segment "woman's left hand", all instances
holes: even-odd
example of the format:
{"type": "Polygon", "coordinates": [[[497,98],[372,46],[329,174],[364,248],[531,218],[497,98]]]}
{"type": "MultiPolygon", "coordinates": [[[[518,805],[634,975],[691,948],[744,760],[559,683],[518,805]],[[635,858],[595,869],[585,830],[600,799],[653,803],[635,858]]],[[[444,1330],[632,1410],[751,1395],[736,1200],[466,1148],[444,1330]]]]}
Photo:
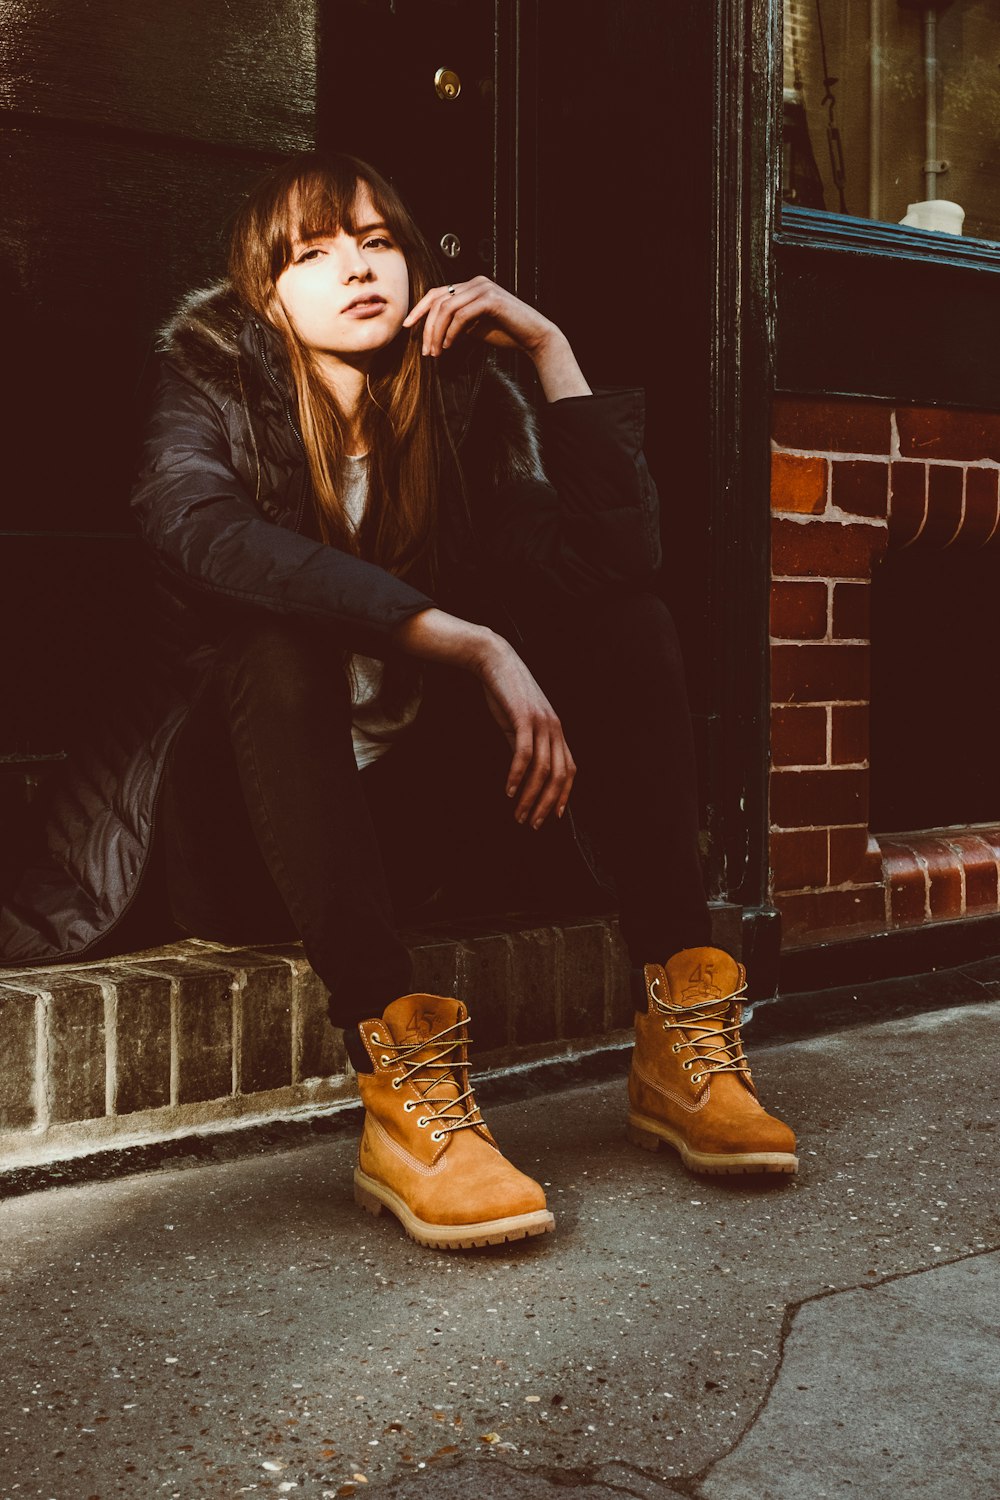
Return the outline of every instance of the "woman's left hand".
{"type": "Polygon", "coordinates": [[[549,319],[485,276],[478,276],[469,281],[433,288],[416,303],[404,320],[404,327],[413,327],[423,318],[422,353],[436,356],[449,347],[459,335],[467,333],[492,345],[516,349],[533,359],[546,343],[561,336],[560,331],[549,319]]]}
{"type": "Polygon", "coordinates": [[[558,327],[538,311],[483,275],[468,281],[432,288],[415,304],[404,320],[403,327],[414,327],[423,319],[422,354],[436,357],[451,346],[457,337],[470,335],[491,345],[519,350],[534,362],[546,398],[551,401],[567,396],[588,395],[591,391],[579,368],[568,340],[558,327]]]}

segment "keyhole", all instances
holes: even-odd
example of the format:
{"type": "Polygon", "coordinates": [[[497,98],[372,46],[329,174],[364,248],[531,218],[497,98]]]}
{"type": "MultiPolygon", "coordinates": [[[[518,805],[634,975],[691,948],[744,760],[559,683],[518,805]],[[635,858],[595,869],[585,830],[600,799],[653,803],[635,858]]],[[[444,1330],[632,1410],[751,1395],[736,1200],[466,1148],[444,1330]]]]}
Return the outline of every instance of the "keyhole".
{"type": "Polygon", "coordinates": [[[439,98],[446,102],[452,102],[457,99],[461,91],[462,85],[460,77],[454,70],[442,67],[437,70],[434,79],[435,90],[439,98]]]}

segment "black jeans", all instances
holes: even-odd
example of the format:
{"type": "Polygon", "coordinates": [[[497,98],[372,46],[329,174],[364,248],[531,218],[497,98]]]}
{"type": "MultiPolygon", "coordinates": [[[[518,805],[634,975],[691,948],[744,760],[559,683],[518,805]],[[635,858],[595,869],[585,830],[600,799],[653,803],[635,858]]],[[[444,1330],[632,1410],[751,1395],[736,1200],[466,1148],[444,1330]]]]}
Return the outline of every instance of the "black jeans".
{"type": "MultiPolygon", "coordinates": [[[[379,760],[359,773],[353,758],[349,688],[340,640],[325,626],[263,617],[232,632],[168,756],[162,823],[167,884],[174,920],[190,934],[232,943],[259,943],[301,937],[309,961],[331,992],[330,1018],[339,1027],[372,1016],[410,988],[410,962],[396,919],[444,884],[468,889],[468,876],[477,871],[468,902],[482,913],[519,904],[525,873],[557,908],[573,898],[551,886],[549,872],[577,867],[569,819],[536,831],[515,824],[504,781],[511,754],[474,678],[454,669],[428,668],[417,720],[379,760]]],[[[694,756],[681,657],[671,616],[653,595],[634,595],[576,612],[529,662],[558,714],[579,769],[569,808],[613,881],[632,965],[662,960],[680,948],[709,942],[710,925],[699,865],[694,756]]]]}

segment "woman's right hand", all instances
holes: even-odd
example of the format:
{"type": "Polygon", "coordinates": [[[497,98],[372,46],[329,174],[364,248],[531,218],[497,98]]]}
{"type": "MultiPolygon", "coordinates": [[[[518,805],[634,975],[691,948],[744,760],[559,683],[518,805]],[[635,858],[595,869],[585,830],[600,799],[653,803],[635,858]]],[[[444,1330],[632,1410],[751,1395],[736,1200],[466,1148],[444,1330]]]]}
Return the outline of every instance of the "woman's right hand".
{"type": "Polygon", "coordinates": [[[539,829],[553,809],[562,818],[577,771],[558,717],[530,672],[509,642],[488,628],[460,619],[432,606],[413,615],[394,629],[394,642],[406,652],[424,660],[443,662],[473,672],[482,683],[489,708],[514,751],[507,779],[507,796],[516,798],[515,815],[517,821],[539,829]]]}
{"type": "Polygon", "coordinates": [[[489,707],[514,752],[507,778],[507,796],[516,798],[515,819],[538,830],[554,808],[561,819],[571,794],[576,768],[558,717],[522,659],[504,639],[494,635],[483,652],[477,669],[489,707]]]}

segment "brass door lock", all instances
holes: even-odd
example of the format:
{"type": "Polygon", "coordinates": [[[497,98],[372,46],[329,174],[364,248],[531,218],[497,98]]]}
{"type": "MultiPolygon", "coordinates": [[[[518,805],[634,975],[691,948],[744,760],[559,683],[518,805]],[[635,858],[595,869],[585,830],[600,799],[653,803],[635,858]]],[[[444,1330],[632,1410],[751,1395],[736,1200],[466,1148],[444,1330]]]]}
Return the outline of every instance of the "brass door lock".
{"type": "Polygon", "coordinates": [[[459,97],[462,87],[460,76],[454,70],[442,67],[437,70],[434,77],[434,88],[440,100],[447,102],[453,102],[459,97]]]}

